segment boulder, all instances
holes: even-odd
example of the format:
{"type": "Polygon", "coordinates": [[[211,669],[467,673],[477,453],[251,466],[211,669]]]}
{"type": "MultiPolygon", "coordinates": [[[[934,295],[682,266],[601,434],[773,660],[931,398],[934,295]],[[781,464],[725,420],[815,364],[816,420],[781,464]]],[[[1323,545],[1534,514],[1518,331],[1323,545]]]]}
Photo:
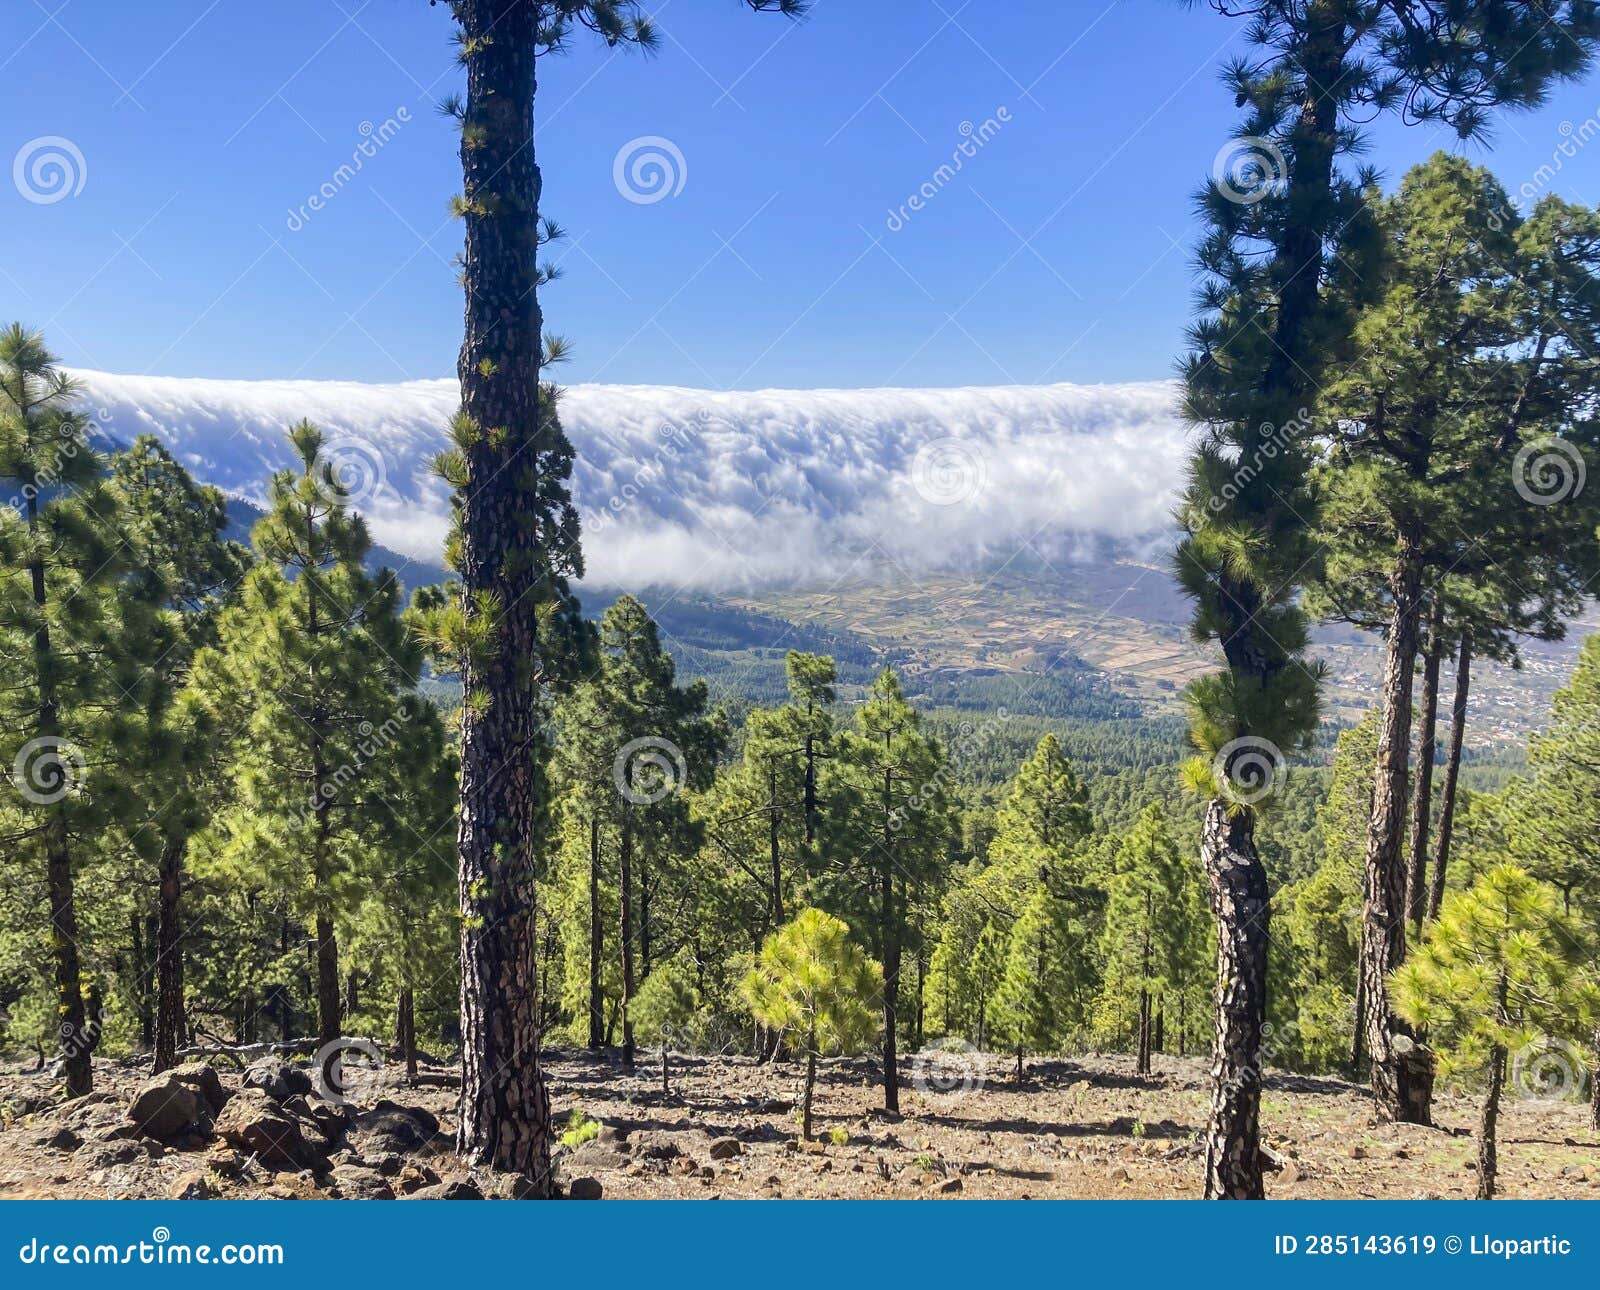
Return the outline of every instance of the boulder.
{"type": "Polygon", "coordinates": [[[209,1106],[213,1116],[221,1112],[232,1094],[224,1086],[217,1071],[202,1061],[192,1061],[178,1066],[166,1072],[168,1076],[192,1088],[209,1106]]]}
{"type": "Polygon", "coordinates": [[[359,1165],[337,1165],[332,1172],[333,1179],[342,1196],[354,1199],[395,1199],[395,1192],[388,1180],[374,1170],[359,1165]]]}
{"type": "Polygon", "coordinates": [[[247,1087],[231,1098],[215,1125],[217,1134],[244,1153],[256,1156],[265,1167],[281,1169],[315,1168],[325,1165],[325,1157],[305,1139],[298,1122],[281,1108],[268,1094],[256,1087],[247,1087]]]}
{"type": "Polygon", "coordinates": [[[710,1158],[714,1161],[724,1161],[740,1156],[743,1150],[741,1141],[733,1137],[722,1137],[713,1141],[709,1150],[710,1158]]]}
{"type": "Polygon", "coordinates": [[[282,1101],[296,1094],[308,1094],[313,1090],[309,1074],[279,1056],[262,1057],[246,1068],[242,1077],[242,1083],[245,1089],[258,1089],[275,1100],[282,1101]]]}
{"type": "Polygon", "coordinates": [[[600,1182],[592,1177],[581,1177],[573,1180],[569,1186],[568,1198],[574,1200],[597,1200],[602,1199],[603,1189],[600,1182]]]}
{"type": "Polygon", "coordinates": [[[369,1110],[356,1115],[349,1125],[348,1134],[352,1146],[365,1158],[391,1154],[409,1155],[428,1148],[439,1131],[438,1119],[424,1108],[403,1106],[385,1099],[369,1110]]]}
{"type": "Polygon", "coordinates": [[[420,1189],[409,1194],[408,1199],[419,1200],[483,1200],[484,1196],[475,1182],[469,1177],[463,1176],[447,1180],[420,1189]]]}
{"type": "Polygon", "coordinates": [[[203,1200],[213,1198],[213,1190],[204,1172],[195,1171],[180,1175],[171,1184],[167,1194],[169,1199],[178,1200],[203,1200]]]}
{"type": "Polygon", "coordinates": [[[140,1086],[128,1110],[128,1117],[144,1136],[160,1141],[175,1137],[211,1120],[212,1109],[208,1101],[190,1085],[169,1071],[153,1077],[140,1086]]]}
{"type": "Polygon", "coordinates": [[[545,1195],[540,1189],[534,1179],[521,1172],[496,1175],[493,1190],[495,1198],[506,1200],[524,1200],[543,1199],[545,1195]]]}

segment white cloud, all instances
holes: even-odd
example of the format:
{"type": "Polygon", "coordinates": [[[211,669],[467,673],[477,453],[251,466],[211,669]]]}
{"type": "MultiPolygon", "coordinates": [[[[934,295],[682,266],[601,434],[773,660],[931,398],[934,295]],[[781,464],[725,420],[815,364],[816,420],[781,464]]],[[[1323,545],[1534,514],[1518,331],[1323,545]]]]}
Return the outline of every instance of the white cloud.
{"type": "MultiPolygon", "coordinates": [[[[1045,551],[1088,535],[1134,541],[1166,530],[1187,444],[1171,382],[1141,384],[950,389],[714,392],[668,387],[574,385],[564,392],[561,417],[580,454],[573,488],[584,517],[589,581],[631,588],[658,582],[715,589],[839,575],[853,568],[915,572],[1004,560],[1028,542],[1045,551]]],[[[292,462],[284,430],[302,417],[369,445],[381,456],[386,484],[364,508],[376,540],[407,555],[437,561],[448,514],[446,492],[428,468],[457,402],[455,381],[370,385],[348,382],[246,381],[124,376],[80,371],[95,418],[120,440],[148,431],[160,437],[199,478],[259,504],[270,472],[292,462]]]]}

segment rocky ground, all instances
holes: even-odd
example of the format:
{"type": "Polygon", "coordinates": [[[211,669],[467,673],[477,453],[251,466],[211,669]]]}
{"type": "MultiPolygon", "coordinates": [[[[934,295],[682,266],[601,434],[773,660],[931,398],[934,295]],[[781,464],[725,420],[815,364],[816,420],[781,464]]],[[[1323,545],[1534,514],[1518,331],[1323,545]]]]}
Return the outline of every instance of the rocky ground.
{"type": "MultiPolygon", "coordinates": [[[[1154,1074],[1137,1078],[1128,1057],[1094,1057],[1029,1065],[1020,1082],[1006,1059],[958,1053],[923,1054],[909,1062],[899,1118],[881,1114],[881,1094],[865,1061],[826,1064],[818,1083],[816,1143],[797,1142],[798,1064],[762,1065],[743,1058],[675,1058],[667,1097],[652,1058],[630,1073],[613,1059],[558,1052],[547,1061],[555,1115],[572,1141],[557,1152],[563,1187],[577,1197],[1194,1197],[1200,1193],[1199,1131],[1205,1120],[1205,1065],[1197,1058],[1158,1058],[1154,1074]]],[[[345,1068],[343,1095],[313,1084],[306,1066],[272,1056],[241,1070],[192,1064],[153,1080],[138,1065],[97,1062],[97,1093],[64,1103],[51,1076],[12,1068],[0,1071],[0,1195],[38,1197],[517,1198],[522,1180],[469,1171],[451,1151],[455,1097],[446,1068],[427,1069],[424,1086],[409,1086],[398,1068],[345,1068]]],[[[1264,1096],[1262,1125],[1277,1165],[1267,1187],[1275,1197],[1468,1197],[1473,1191],[1475,1100],[1445,1092],[1436,1100],[1437,1129],[1378,1125],[1365,1090],[1336,1080],[1273,1076],[1264,1096]]],[[[1588,1129],[1587,1107],[1577,1102],[1510,1099],[1501,1120],[1500,1187],[1508,1197],[1600,1197],[1600,1135],[1588,1129]]]]}

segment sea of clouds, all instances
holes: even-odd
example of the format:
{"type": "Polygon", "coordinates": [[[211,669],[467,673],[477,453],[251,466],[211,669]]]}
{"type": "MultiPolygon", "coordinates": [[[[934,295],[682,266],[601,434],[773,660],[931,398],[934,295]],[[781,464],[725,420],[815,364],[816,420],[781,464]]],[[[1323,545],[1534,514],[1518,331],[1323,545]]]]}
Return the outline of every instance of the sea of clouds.
{"type": "MultiPolygon", "coordinates": [[[[1188,443],[1170,382],[1091,386],[721,392],[669,387],[575,385],[562,394],[561,418],[579,453],[573,491],[584,518],[588,581],[622,587],[668,584],[723,591],[774,583],[986,566],[1031,552],[1056,558],[1091,539],[1150,541],[1167,531],[1188,443]]],[[[81,371],[88,405],[97,424],[117,441],[154,433],[200,479],[259,506],[271,473],[294,462],[284,431],[301,418],[320,424],[351,480],[376,541],[410,557],[437,563],[448,520],[447,491],[429,469],[459,397],[452,379],[384,384],[317,381],[246,381],[130,376],[81,371]]]]}

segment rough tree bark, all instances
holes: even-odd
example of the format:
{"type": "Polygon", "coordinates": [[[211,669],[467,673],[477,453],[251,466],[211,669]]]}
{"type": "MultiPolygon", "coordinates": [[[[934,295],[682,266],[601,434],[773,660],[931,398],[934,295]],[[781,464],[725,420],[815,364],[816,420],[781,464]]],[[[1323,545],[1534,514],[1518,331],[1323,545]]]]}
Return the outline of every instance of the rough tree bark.
{"type": "Polygon", "coordinates": [[[603,1004],[603,932],[600,881],[601,850],[599,816],[594,814],[590,820],[589,857],[589,919],[588,1048],[598,1050],[604,1046],[605,1022],[603,1004]]]}
{"type": "Polygon", "coordinates": [[[622,1054],[624,1065],[631,1067],[635,1059],[635,1039],[630,1011],[634,990],[634,976],[632,886],[633,832],[625,806],[620,834],[620,882],[619,936],[621,944],[622,988],[621,1010],[623,1035],[622,1054]]]}
{"type": "Polygon", "coordinates": [[[885,768],[883,785],[883,812],[879,885],[880,911],[880,954],[883,970],[884,1056],[884,1100],[885,1112],[899,1114],[897,1048],[896,1044],[897,1006],[901,953],[897,907],[894,885],[893,771],[885,768]]]}
{"type": "Polygon", "coordinates": [[[1426,867],[1436,746],[1438,697],[1442,654],[1442,603],[1436,601],[1425,647],[1420,711],[1418,717],[1415,758],[1416,778],[1412,796],[1406,902],[1415,937],[1420,940],[1427,909],[1426,867]]]}
{"type": "Polygon", "coordinates": [[[160,1072],[177,1065],[177,1050],[184,1045],[183,958],[180,913],[184,843],[169,839],[163,847],[159,863],[156,950],[156,975],[157,997],[153,1071],[160,1072]]]}
{"type": "Polygon", "coordinates": [[[1230,803],[1215,799],[1208,804],[1202,829],[1201,855],[1218,929],[1218,949],[1211,1107],[1207,1132],[1205,1197],[1209,1199],[1263,1199],[1264,1190],[1259,1141],[1261,1048],[1267,1013],[1267,974],[1269,939],[1269,884],[1255,847],[1253,818],[1247,813],[1230,813],[1230,803]]]}
{"type": "Polygon", "coordinates": [[[1407,796],[1413,682],[1418,642],[1422,568],[1418,544],[1405,538],[1390,583],[1393,606],[1388,633],[1382,698],[1383,708],[1365,866],[1366,895],[1361,946],[1366,1015],[1366,1044],[1370,1061],[1370,1078],[1380,1117],[1416,1124],[1430,1124],[1431,1062],[1411,1030],[1392,1008],[1387,991],[1388,975],[1404,962],[1406,875],[1400,856],[1407,796]]]}
{"type": "Polygon", "coordinates": [[[1456,681],[1451,712],[1452,725],[1441,798],[1439,824],[1428,901],[1428,920],[1436,919],[1444,896],[1449,855],[1452,841],[1454,817],[1470,686],[1471,654],[1471,632],[1464,629],[1458,652],[1456,681]]]}
{"type": "Polygon", "coordinates": [[[458,841],[461,948],[462,1081],[457,1148],[471,1163],[525,1173],[540,1196],[550,1194],[551,1117],[540,1061],[533,880],[540,669],[538,619],[548,567],[526,505],[537,489],[537,454],[543,431],[539,408],[542,317],[537,297],[539,173],[534,150],[535,59],[542,5],[530,0],[451,0],[460,29],[467,84],[460,154],[463,172],[465,327],[458,365],[462,399],[460,433],[467,480],[460,492],[459,571],[467,616],[495,615],[491,639],[464,659],[461,734],[461,804],[458,841]]]}

